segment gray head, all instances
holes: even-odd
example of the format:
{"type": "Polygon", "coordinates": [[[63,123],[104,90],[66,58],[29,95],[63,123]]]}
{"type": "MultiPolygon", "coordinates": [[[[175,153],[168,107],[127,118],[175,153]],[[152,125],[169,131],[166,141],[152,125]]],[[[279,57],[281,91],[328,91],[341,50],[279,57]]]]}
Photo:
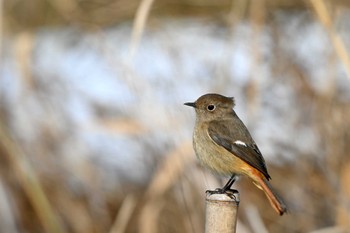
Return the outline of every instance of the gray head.
{"type": "Polygon", "coordinates": [[[234,105],[235,107],[235,102],[233,97],[226,97],[218,94],[210,93],[211,94],[206,94],[198,98],[195,102],[189,102],[184,104],[188,106],[194,107],[196,112],[197,118],[197,120],[208,121],[213,120],[224,117],[225,115],[232,114],[233,110],[234,105]]]}

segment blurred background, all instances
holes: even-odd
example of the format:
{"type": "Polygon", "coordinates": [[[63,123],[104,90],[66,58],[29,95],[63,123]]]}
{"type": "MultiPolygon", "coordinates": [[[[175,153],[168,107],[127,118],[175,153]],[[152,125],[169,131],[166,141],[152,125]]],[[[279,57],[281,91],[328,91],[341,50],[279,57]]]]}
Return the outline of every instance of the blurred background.
{"type": "Polygon", "coordinates": [[[0,233],[70,232],[75,233],[123,233],[204,232],[205,190],[221,186],[228,180],[214,176],[199,165],[192,150],[192,131],[195,119],[194,111],[182,104],[194,100],[206,93],[213,92],[236,97],[236,112],[247,125],[265,157],[273,185],[289,205],[290,213],[280,218],[270,206],[263,193],[254,187],[250,180],[242,177],[234,186],[241,192],[237,233],[286,232],[341,233],[350,231],[350,5],[348,0],[312,0],[308,1],[274,0],[251,1],[169,0],[154,1],[150,0],[0,0],[0,233]]]}

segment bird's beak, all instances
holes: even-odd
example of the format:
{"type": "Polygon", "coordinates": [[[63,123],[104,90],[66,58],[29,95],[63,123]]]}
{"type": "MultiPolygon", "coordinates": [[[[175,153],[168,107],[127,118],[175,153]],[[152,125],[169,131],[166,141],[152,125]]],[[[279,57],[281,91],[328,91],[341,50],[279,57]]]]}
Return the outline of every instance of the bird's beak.
{"type": "Polygon", "coordinates": [[[196,108],[196,103],[194,102],[186,102],[188,103],[184,103],[184,105],[190,106],[196,108]]]}

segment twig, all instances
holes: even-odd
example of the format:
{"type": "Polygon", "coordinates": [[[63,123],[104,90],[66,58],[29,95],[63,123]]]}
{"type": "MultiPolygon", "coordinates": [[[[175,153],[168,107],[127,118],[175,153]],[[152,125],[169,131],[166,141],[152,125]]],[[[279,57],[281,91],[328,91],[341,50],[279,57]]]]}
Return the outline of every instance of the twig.
{"type": "Polygon", "coordinates": [[[147,19],[152,5],[154,0],[142,0],[142,1],[137,10],[133,26],[130,48],[129,53],[129,58],[132,59],[138,47],[141,36],[144,30],[147,19]]]}
{"type": "Polygon", "coordinates": [[[35,172],[24,154],[21,149],[9,136],[9,134],[6,127],[0,119],[0,145],[6,153],[10,162],[12,169],[14,170],[21,185],[39,218],[45,231],[45,232],[58,233],[63,233],[64,229],[60,222],[58,217],[55,213],[50,203],[46,194],[43,189],[39,180],[35,172]]]}
{"type": "Polygon", "coordinates": [[[345,70],[347,74],[347,77],[350,81],[350,58],[343,40],[339,34],[336,31],[333,25],[333,23],[329,12],[327,8],[324,0],[310,0],[311,3],[320,21],[327,30],[328,30],[331,41],[334,47],[336,53],[342,62],[344,66],[345,70]]]}
{"type": "Polygon", "coordinates": [[[110,231],[110,233],[121,233],[125,232],[127,225],[134,210],[136,206],[137,200],[135,196],[136,195],[130,194],[124,200],[116,218],[112,227],[110,231]]]}

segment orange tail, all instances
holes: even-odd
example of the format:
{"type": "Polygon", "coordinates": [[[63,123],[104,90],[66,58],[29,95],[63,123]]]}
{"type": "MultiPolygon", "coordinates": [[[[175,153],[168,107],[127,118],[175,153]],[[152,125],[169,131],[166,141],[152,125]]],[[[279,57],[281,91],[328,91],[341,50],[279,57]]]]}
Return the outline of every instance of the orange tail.
{"type": "Polygon", "coordinates": [[[271,185],[268,180],[264,177],[257,176],[255,180],[257,183],[256,185],[263,190],[273,208],[280,214],[278,215],[282,215],[287,212],[287,208],[285,204],[281,198],[275,193],[271,185]]]}

